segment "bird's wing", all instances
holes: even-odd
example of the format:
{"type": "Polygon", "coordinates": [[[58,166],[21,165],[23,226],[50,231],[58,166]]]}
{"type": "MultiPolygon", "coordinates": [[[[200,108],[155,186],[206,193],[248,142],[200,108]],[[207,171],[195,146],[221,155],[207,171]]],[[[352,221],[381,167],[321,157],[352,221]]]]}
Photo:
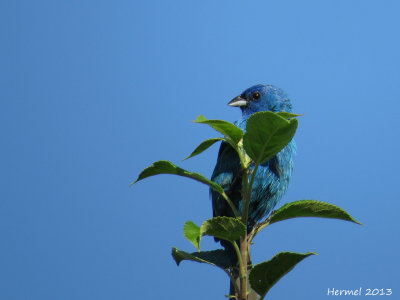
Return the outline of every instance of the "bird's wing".
{"type": "MultiPolygon", "coordinates": [[[[211,180],[221,185],[234,204],[237,206],[241,198],[240,190],[241,186],[240,169],[240,160],[235,150],[226,142],[222,142],[219,151],[216,165],[212,175],[211,180]]],[[[213,216],[233,216],[233,213],[226,201],[220,195],[220,194],[211,189],[210,191],[213,207],[213,216]]]]}

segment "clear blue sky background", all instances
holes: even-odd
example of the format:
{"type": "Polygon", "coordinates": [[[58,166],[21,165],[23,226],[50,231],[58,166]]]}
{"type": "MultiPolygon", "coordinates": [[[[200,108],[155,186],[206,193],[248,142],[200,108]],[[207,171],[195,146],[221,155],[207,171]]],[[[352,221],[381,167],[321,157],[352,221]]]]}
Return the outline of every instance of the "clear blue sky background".
{"type": "MultiPolygon", "coordinates": [[[[400,63],[399,20],[400,2],[395,0],[255,1],[222,0],[214,1],[14,1],[1,1],[0,8],[0,101],[1,160],[0,239],[0,300],[101,299],[222,299],[229,289],[225,273],[209,266],[185,262],[178,268],[170,255],[172,245],[188,252],[195,249],[182,235],[183,224],[188,220],[200,223],[211,216],[211,204],[206,186],[180,177],[168,176],[155,177],[129,187],[140,171],[156,160],[165,159],[210,176],[216,160],[217,145],[203,155],[185,162],[181,161],[205,138],[216,136],[209,128],[189,122],[199,115],[233,121],[240,116],[240,110],[226,106],[227,102],[246,88],[257,83],[271,83],[283,88],[292,98],[295,113],[305,113],[296,136],[298,146],[293,181],[281,204],[300,199],[317,199],[341,206],[366,225],[361,227],[348,222],[322,219],[296,219],[274,225],[257,237],[253,255],[255,263],[268,259],[280,251],[316,251],[320,255],[306,259],[271,290],[269,299],[326,299],[327,288],[392,288],[394,294],[387,299],[399,299],[399,161],[400,63]]],[[[203,245],[206,250],[219,246],[207,237],[203,245]]]]}

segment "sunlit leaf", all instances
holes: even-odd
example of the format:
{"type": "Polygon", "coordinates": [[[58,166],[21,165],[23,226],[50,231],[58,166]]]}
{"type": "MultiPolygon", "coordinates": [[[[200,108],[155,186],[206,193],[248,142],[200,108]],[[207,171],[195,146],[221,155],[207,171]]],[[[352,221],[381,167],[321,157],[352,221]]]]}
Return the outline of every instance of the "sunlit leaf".
{"type": "Polygon", "coordinates": [[[191,242],[192,242],[195,247],[200,251],[200,227],[195,224],[195,223],[191,221],[187,221],[184,226],[184,236],[191,242]]]}
{"type": "Polygon", "coordinates": [[[204,124],[206,124],[210,126],[222,134],[229,139],[231,139],[233,143],[235,145],[240,141],[243,136],[243,131],[235,125],[232,123],[222,120],[210,120],[206,119],[203,115],[201,115],[193,122],[204,124]]]}
{"type": "Polygon", "coordinates": [[[246,227],[238,218],[227,217],[216,217],[208,220],[204,222],[200,228],[200,235],[203,236],[207,235],[216,237],[217,238],[227,240],[233,242],[239,239],[243,235],[244,235],[246,231],[246,227]]]}
{"type": "Polygon", "coordinates": [[[179,167],[168,161],[161,160],[155,162],[150,166],[142,171],[139,175],[137,179],[131,184],[133,184],[145,178],[150,177],[155,175],[166,174],[171,174],[185,177],[190,178],[205,184],[209,186],[215,190],[220,193],[225,193],[221,186],[198,173],[190,172],[179,167]]]}
{"type": "Polygon", "coordinates": [[[272,224],[283,220],[300,217],[313,217],[328,218],[344,220],[353,222],[358,224],[362,224],[355,220],[351,215],[341,208],[329,203],[313,200],[301,200],[286,204],[273,213],[268,224],[272,224]]]}
{"type": "Polygon", "coordinates": [[[247,154],[252,158],[254,162],[260,164],[270,159],[282,150],[292,139],[296,131],[298,123],[297,119],[286,120],[286,119],[274,113],[267,111],[263,112],[258,112],[249,117],[246,127],[246,132],[243,138],[243,146],[247,154]]]}
{"type": "Polygon", "coordinates": [[[303,114],[297,114],[286,112],[277,112],[276,114],[286,119],[289,119],[301,116],[303,116],[303,114]]]}
{"type": "Polygon", "coordinates": [[[189,156],[185,158],[185,160],[195,156],[201,153],[206,150],[215,143],[220,141],[225,139],[223,138],[211,138],[213,139],[208,139],[202,142],[189,156]]]}

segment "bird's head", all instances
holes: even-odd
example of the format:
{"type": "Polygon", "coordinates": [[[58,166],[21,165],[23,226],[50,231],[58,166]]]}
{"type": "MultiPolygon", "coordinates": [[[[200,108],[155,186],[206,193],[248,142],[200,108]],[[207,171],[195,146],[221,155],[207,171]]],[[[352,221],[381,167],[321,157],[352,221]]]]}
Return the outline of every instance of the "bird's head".
{"type": "Polygon", "coordinates": [[[272,85],[268,85],[258,84],[247,89],[240,95],[236,97],[228,103],[229,106],[240,107],[242,111],[243,116],[247,117],[256,112],[262,111],[281,112],[281,111],[288,112],[292,112],[292,106],[290,100],[284,92],[283,90],[272,85]]]}

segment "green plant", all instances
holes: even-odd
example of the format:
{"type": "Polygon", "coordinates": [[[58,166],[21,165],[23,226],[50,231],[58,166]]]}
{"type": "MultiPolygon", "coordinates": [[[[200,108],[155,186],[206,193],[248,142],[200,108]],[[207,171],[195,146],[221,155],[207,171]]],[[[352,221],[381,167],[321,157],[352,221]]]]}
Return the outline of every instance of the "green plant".
{"type": "Polygon", "coordinates": [[[311,252],[307,253],[283,252],[279,253],[269,260],[255,265],[252,264],[250,252],[252,240],[261,230],[274,223],[293,218],[302,217],[318,217],[339,219],[361,224],[357,221],[344,210],[332,204],[314,200],[302,200],[289,203],[272,212],[266,220],[255,225],[249,234],[246,227],[251,194],[254,178],[259,166],[270,159],[278,153],[292,140],[297,128],[299,115],[284,112],[274,113],[268,111],[255,113],[248,119],[245,134],[240,128],[229,122],[221,120],[209,120],[200,115],[195,122],[208,125],[223,135],[222,137],[207,139],[198,146],[188,158],[198,155],[217,142],[224,141],[230,144],[237,152],[241,162],[242,174],[242,199],[244,199],[243,213],[240,215],[237,209],[221,186],[200,174],[187,171],[167,161],[158,161],[142,171],[134,183],[148,177],[160,174],[172,174],[191,178],[207,185],[219,193],[227,201],[236,217],[217,217],[207,220],[200,226],[188,220],[184,227],[184,236],[196,247],[197,252],[190,253],[173,248],[171,254],[178,265],[184,260],[206,263],[220,268],[229,276],[231,284],[231,292],[229,297],[244,300],[249,298],[256,299],[263,299],[274,284],[305,258],[316,253],[311,252]],[[235,249],[239,264],[232,266],[224,250],[220,249],[212,251],[201,251],[201,239],[205,236],[211,236],[230,242],[235,249]]]}

